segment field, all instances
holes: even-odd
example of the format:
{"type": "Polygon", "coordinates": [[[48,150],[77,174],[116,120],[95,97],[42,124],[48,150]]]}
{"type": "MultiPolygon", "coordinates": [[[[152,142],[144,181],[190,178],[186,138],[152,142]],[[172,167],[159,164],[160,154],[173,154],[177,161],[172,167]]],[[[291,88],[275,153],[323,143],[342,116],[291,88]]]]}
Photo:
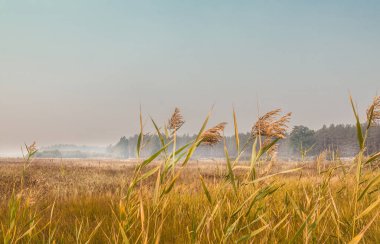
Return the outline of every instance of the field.
{"type": "MultiPolygon", "coordinates": [[[[176,146],[176,133],[184,122],[177,108],[163,130],[152,120],[162,147],[150,156],[139,157],[147,142],[140,113],[140,132],[136,147],[137,160],[80,160],[34,159],[37,149],[35,144],[25,146],[24,159],[0,159],[0,187],[1,195],[0,216],[1,230],[0,235],[2,243],[233,243],[380,243],[380,222],[378,217],[380,212],[380,175],[379,166],[380,152],[369,154],[366,149],[368,132],[372,126],[380,121],[380,97],[376,97],[366,113],[366,121],[361,123],[356,107],[351,99],[356,125],[359,150],[355,158],[349,161],[343,161],[338,157],[328,157],[327,151],[311,160],[299,162],[282,162],[276,159],[276,143],[285,137],[290,113],[280,116],[280,110],[273,110],[258,118],[252,129],[250,137],[247,142],[240,143],[235,111],[233,115],[236,143],[236,155],[230,155],[223,134],[225,122],[207,129],[208,116],[195,139],[184,146],[176,146]],[[218,143],[224,143],[225,159],[205,161],[194,161],[192,156],[199,146],[212,146],[218,143]],[[243,156],[246,151],[250,153],[249,159],[243,156]]],[[[306,152],[302,152],[301,159],[306,159],[306,152]]]]}
{"type": "MultiPolygon", "coordinates": [[[[129,181],[133,175],[136,162],[112,160],[83,160],[35,159],[24,173],[22,191],[20,183],[24,166],[24,159],[0,159],[0,168],[1,210],[2,235],[14,236],[13,242],[20,238],[20,242],[57,242],[62,243],[85,242],[126,243],[125,235],[131,243],[145,241],[154,242],[159,235],[160,243],[223,242],[307,242],[330,243],[349,242],[352,238],[352,230],[357,234],[366,229],[363,239],[368,243],[380,243],[380,222],[374,218],[378,211],[374,209],[358,219],[354,229],[352,225],[355,205],[355,175],[349,172],[353,165],[349,162],[343,163],[322,162],[292,163],[277,162],[267,173],[269,163],[264,163],[257,169],[257,173],[264,176],[302,167],[302,169],[271,177],[251,185],[240,186],[236,196],[230,183],[226,181],[226,165],[224,161],[191,161],[181,175],[172,191],[160,202],[154,202],[154,192],[156,177],[152,176],[145,179],[138,188],[136,194],[127,201],[125,196],[129,181]],[[208,190],[210,200],[203,190],[200,174],[208,190]],[[366,225],[372,222],[371,226],[367,230],[366,225]],[[12,192],[16,193],[12,199],[12,192]]],[[[378,196],[378,187],[374,187],[356,206],[358,212],[364,211],[378,196]]],[[[365,173],[364,179],[375,178],[380,175],[376,170],[365,173]]],[[[244,170],[236,169],[236,179],[244,175],[244,170]]],[[[146,171],[153,169],[161,162],[153,162],[146,171]]],[[[247,165],[247,161],[240,164],[247,165]]]]}

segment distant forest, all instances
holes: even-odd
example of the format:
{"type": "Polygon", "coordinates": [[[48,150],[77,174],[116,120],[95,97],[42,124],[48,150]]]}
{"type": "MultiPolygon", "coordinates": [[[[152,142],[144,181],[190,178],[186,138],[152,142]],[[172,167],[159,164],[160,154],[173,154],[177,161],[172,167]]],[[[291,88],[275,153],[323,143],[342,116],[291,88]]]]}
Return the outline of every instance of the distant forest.
{"type": "MultiPolygon", "coordinates": [[[[285,159],[298,159],[302,157],[308,158],[313,157],[327,150],[332,155],[340,157],[352,157],[358,152],[358,148],[356,132],[356,127],[352,125],[333,125],[325,126],[318,130],[312,130],[304,126],[294,126],[285,139],[279,141],[278,158],[285,159]]],[[[128,138],[124,136],[116,144],[103,148],[92,148],[83,146],[67,145],[57,145],[43,149],[37,156],[42,157],[71,157],[75,158],[98,157],[131,158],[135,158],[138,134],[128,138]]],[[[224,157],[223,142],[213,146],[200,146],[194,155],[195,158],[220,158],[224,157]]],[[[144,146],[141,156],[145,157],[160,149],[161,145],[157,135],[148,135],[144,137],[144,146]]],[[[374,126],[370,130],[367,147],[368,153],[380,151],[380,126],[374,126]]],[[[251,152],[252,141],[249,141],[250,133],[243,133],[239,135],[241,147],[246,144],[247,150],[243,156],[248,158],[251,152]]],[[[231,156],[236,155],[236,151],[235,136],[226,136],[226,144],[231,156]]],[[[177,148],[195,139],[196,135],[177,135],[177,148]]],[[[170,146],[168,150],[170,153],[170,146]]]]}

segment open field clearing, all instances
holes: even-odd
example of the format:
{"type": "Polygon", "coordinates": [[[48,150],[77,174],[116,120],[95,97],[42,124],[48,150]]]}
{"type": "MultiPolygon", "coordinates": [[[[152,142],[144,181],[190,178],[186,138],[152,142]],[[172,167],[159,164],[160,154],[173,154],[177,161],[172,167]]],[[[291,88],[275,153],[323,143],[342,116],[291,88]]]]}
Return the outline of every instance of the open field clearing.
{"type": "MultiPolygon", "coordinates": [[[[44,200],[47,196],[63,198],[78,195],[115,195],[125,188],[129,180],[133,176],[133,171],[136,165],[136,161],[130,160],[121,160],[103,159],[99,160],[83,159],[35,159],[24,176],[24,191],[27,191],[36,201],[44,200]]],[[[208,183],[222,183],[225,179],[225,174],[226,166],[224,161],[220,160],[210,160],[208,161],[191,161],[181,176],[178,183],[185,185],[191,185],[191,187],[199,188],[199,174],[201,174],[208,183]]],[[[14,190],[18,190],[20,179],[24,165],[23,159],[5,158],[0,158],[0,197],[3,199],[9,198],[14,190]]],[[[299,167],[303,170],[283,175],[287,178],[307,178],[316,176],[315,166],[311,163],[304,163],[290,162],[292,163],[279,162],[271,167],[271,173],[281,172],[281,171],[299,167]]],[[[151,177],[144,181],[144,184],[154,185],[155,178],[151,177]]],[[[269,164],[264,164],[258,170],[265,171],[269,164]]],[[[150,168],[157,166],[160,162],[153,162],[150,168]]],[[[242,162],[245,166],[249,162],[242,162]]]]}

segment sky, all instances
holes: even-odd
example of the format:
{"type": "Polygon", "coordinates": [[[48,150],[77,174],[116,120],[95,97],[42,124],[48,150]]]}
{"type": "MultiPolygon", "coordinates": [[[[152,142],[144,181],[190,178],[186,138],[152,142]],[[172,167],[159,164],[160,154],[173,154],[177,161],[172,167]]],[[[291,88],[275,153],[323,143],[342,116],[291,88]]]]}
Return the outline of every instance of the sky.
{"type": "Polygon", "coordinates": [[[150,115],[161,125],[167,121],[175,107],[179,107],[186,121],[181,133],[196,133],[208,112],[213,106],[210,125],[224,121],[229,123],[225,134],[232,134],[232,107],[236,108],[240,132],[248,131],[259,114],[275,108],[293,112],[291,126],[302,124],[316,130],[324,124],[354,123],[347,95],[352,94],[362,112],[380,90],[380,1],[274,1],[170,0],[152,1],[70,0],[60,1],[38,0],[0,0],[0,154],[17,152],[22,144],[36,141],[39,146],[62,143],[72,144],[105,145],[116,143],[121,136],[131,136],[138,131],[138,113],[141,104],[146,131],[153,130],[148,120],[150,115]]]}

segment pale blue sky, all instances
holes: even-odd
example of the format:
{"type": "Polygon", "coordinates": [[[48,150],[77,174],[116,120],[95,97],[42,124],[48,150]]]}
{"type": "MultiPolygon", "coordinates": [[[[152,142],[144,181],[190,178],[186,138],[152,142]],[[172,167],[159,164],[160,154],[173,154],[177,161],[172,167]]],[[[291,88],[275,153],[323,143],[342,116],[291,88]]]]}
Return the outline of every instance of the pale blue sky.
{"type": "Polygon", "coordinates": [[[303,124],[313,128],[319,128],[324,124],[353,122],[348,100],[348,91],[352,93],[363,110],[380,88],[380,1],[177,1],[98,1],[0,0],[0,153],[17,150],[22,143],[36,140],[41,146],[54,143],[103,144],[115,143],[121,135],[133,135],[138,128],[138,109],[141,102],[145,116],[150,114],[162,124],[170,115],[175,106],[180,106],[187,121],[184,132],[196,132],[209,108],[215,103],[212,123],[223,121],[231,122],[231,105],[236,107],[242,131],[247,131],[257,116],[257,102],[262,112],[277,107],[293,112],[292,125],[303,124]]]}

